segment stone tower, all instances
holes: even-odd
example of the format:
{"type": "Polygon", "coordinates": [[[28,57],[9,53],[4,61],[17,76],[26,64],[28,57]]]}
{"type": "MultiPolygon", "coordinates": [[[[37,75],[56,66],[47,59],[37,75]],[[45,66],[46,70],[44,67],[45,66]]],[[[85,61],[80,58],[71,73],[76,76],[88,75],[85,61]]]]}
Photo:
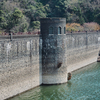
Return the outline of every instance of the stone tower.
{"type": "Polygon", "coordinates": [[[42,78],[43,84],[58,84],[67,82],[67,67],[66,50],[66,36],[65,32],[66,28],[66,19],[64,18],[44,18],[40,19],[41,24],[41,28],[42,44],[42,73],[43,77],[42,78]]]}

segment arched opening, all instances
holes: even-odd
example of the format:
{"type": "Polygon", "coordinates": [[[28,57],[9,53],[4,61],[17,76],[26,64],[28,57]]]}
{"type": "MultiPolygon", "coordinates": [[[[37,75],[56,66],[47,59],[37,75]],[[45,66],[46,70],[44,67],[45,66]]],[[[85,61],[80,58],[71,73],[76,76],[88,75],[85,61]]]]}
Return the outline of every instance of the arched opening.
{"type": "Polygon", "coordinates": [[[58,27],[58,34],[61,34],[61,27],[58,27]]]}
{"type": "Polygon", "coordinates": [[[53,34],[53,27],[50,27],[49,30],[49,34],[53,34]]]}
{"type": "Polygon", "coordinates": [[[64,27],[64,34],[66,34],[66,27],[64,27]]]}

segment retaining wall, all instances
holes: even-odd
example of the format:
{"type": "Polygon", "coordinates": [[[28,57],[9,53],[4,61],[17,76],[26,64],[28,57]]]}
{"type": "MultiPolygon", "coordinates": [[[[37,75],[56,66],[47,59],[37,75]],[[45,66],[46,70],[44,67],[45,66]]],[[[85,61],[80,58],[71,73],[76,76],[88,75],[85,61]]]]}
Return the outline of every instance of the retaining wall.
{"type": "MultiPolygon", "coordinates": [[[[9,40],[9,36],[5,37],[0,37],[0,100],[2,100],[13,96],[23,92],[27,90],[31,89],[41,84],[42,84],[42,63],[41,59],[43,59],[42,54],[42,45],[41,41],[40,36],[34,35],[36,36],[30,36],[32,35],[28,36],[14,36],[12,41],[9,40]]],[[[64,39],[61,43],[59,38],[58,38],[56,43],[55,44],[56,49],[55,50],[56,52],[54,54],[53,50],[53,49],[49,52],[51,53],[53,57],[53,52],[55,57],[56,53],[58,56],[53,59],[51,58],[53,63],[53,61],[54,59],[54,63],[51,64],[55,64],[57,59],[59,60],[63,58],[64,63],[65,65],[63,66],[67,66],[67,72],[75,71],[76,70],[97,60],[98,53],[100,49],[100,32],[96,32],[92,33],[72,33],[65,35],[64,39]],[[60,55],[60,52],[62,52],[62,49],[60,49],[60,45],[63,49],[63,46],[65,45],[66,46],[64,51],[65,53],[64,55],[60,55]],[[65,44],[63,45],[62,46],[63,42],[65,44]],[[58,44],[57,48],[56,46],[58,44]]],[[[58,72],[62,73],[58,75],[56,71],[56,75],[58,78],[59,79],[59,75],[61,75],[60,77],[63,77],[64,68],[62,67],[56,69],[57,65],[55,68],[58,72]]],[[[52,47],[54,44],[52,44],[54,40],[53,41],[52,39],[51,46],[47,45],[48,48],[54,48],[52,47]]],[[[46,70],[45,68],[44,74],[49,70],[48,67],[45,66],[46,70]]],[[[60,81],[58,80],[53,80],[57,78],[55,77],[54,76],[55,74],[53,74],[53,75],[54,79],[50,79],[54,81],[60,81]]],[[[49,54],[50,58],[52,56],[49,54]]],[[[60,36],[61,35],[57,36],[60,37],[60,36]]]]}
{"type": "Polygon", "coordinates": [[[25,91],[33,88],[41,84],[42,82],[42,67],[40,62],[41,57],[39,49],[40,46],[39,41],[39,36],[14,36],[12,41],[9,40],[9,37],[2,37],[2,39],[0,41],[0,100],[2,100],[18,94],[25,91]]]}
{"type": "Polygon", "coordinates": [[[67,51],[66,49],[67,53],[67,64],[68,68],[67,66],[68,72],[70,72],[76,70],[80,68],[96,61],[97,61],[98,51],[99,53],[100,47],[100,32],[96,32],[92,33],[94,32],[88,33],[88,32],[86,33],[74,33],[68,34],[66,35],[67,41],[67,51]]]}

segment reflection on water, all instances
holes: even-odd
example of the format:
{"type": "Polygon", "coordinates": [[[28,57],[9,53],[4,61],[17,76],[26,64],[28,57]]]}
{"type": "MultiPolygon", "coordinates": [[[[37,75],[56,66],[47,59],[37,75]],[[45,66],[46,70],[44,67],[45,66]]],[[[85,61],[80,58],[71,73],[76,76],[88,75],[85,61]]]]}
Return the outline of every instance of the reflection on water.
{"type": "Polygon", "coordinates": [[[15,97],[11,99],[8,100],[100,100],[100,63],[93,63],[93,64],[86,66],[86,67],[76,71],[72,73],[72,78],[68,83],[60,85],[43,86],[38,86],[40,87],[34,88],[34,89],[22,94],[15,97]]]}

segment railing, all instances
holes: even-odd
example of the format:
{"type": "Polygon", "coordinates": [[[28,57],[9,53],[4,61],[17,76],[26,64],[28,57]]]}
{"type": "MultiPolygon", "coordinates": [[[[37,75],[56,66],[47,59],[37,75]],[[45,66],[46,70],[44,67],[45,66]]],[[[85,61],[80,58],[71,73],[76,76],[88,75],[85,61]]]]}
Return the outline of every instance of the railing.
{"type": "MultiPolygon", "coordinates": [[[[40,31],[35,31],[37,32],[32,31],[34,32],[19,32],[15,33],[11,32],[13,36],[14,35],[33,35],[40,34],[40,31]]],[[[0,36],[8,36],[9,34],[10,33],[4,32],[0,34],[2,35],[0,36]]]]}

